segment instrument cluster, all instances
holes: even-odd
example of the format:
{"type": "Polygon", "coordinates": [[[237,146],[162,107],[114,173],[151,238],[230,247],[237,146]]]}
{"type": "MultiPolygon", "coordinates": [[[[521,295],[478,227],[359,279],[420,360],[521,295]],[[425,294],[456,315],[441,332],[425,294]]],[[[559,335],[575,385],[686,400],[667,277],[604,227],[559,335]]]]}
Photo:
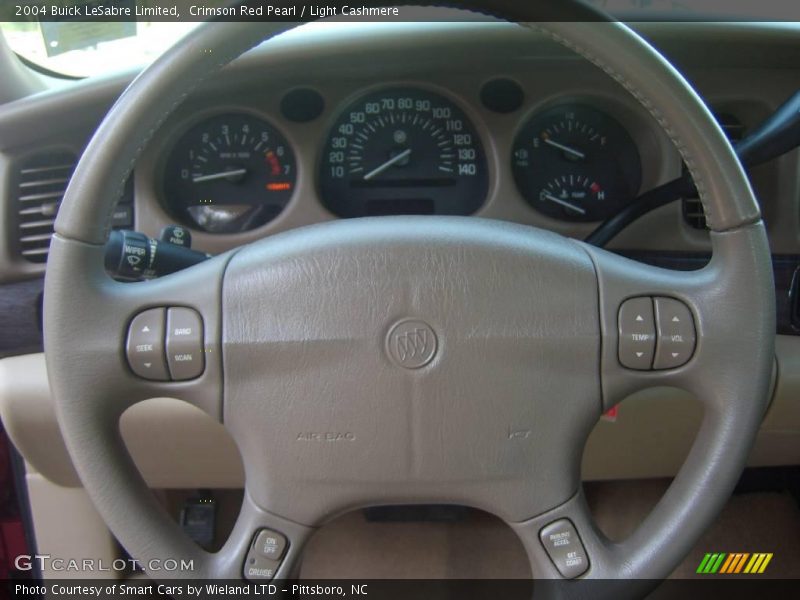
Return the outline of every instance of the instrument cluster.
{"type": "Polygon", "coordinates": [[[482,87],[480,98],[483,107],[496,113],[520,113],[510,148],[495,147],[489,129],[476,126],[475,115],[458,100],[423,86],[387,86],[350,98],[323,120],[325,101],[318,92],[308,89],[291,91],[282,101],[280,121],[251,111],[228,110],[203,116],[183,128],[169,146],[161,178],[160,203],[172,219],[199,231],[215,234],[240,233],[261,227],[276,218],[296,195],[299,161],[284,128],[318,119],[320,135],[314,173],[316,201],[334,216],[342,218],[390,215],[471,215],[480,211],[489,196],[492,179],[510,171],[519,196],[539,214],[561,221],[598,222],[611,217],[638,196],[642,182],[642,166],[638,146],[623,124],[588,100],[552,102],[523,113],[523,92],[510,80],[496,80],[482,87]]]}

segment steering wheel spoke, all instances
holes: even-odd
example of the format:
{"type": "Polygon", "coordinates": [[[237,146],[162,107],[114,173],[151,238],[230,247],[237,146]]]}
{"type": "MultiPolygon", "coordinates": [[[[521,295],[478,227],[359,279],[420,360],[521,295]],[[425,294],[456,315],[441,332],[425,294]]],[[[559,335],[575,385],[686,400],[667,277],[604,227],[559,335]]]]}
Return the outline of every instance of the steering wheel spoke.
{"type": "Polygon", "coordinates": [[[601,368],[604,408],[608,409],[637,390],[659,386],[671,386],[689,391],[705,404],[719,402],[719,392],[740,378],[737,365],[754,348],[761,346],[764,338],[772,335],[769,327],[742,327],[742,323],[754,323],[764,299],[768,301],[772,284],[759,256],[760,226],[756,225],[725,233],[711,233],[715,256],[708,265],[697,271],[673,271],[647,265],[586,245],[595,264],[598,280],[602,345],[601,368]]]}
{"type": "Polygon", "coordinates": [[[519,537],[526,551],[534,580],[534,598],[628,598],[646,596],[657,583],[656,579],[635,579],[635,570],[628,560],[629,553],[628,542],[618,543],[608,539],[595,522],[581,488],[573,497],[549,511],[524,522],[509,524],[519,537]]]}
{"type": "Polygon", "coordinates": [[[244,499],[238,519],[226,543],[220,552],[210,556],[212,571],[215,577],[233,580],[244,579],[253,583],[267,583],[274,579],[296,578],[299,570],[303,547],[315,528],[300,524],[263,509],[256,505],[248,489],[245,489],[244,499]]]}
{"type": "Polygon", "coordinates": [[[573,579],[590,577],[593,571],[607,560],[605,548],[608,542],[596,528],[587,507],[583,494],[579,492],[561,505],[526,521],[509,524],[519,537],[527,553],[534,579],[573,579]]]}
{"type": "Polygon", "coordinates": [[[196,405],[217,419],[221,418],[220,298],[223,272],[227,257],[210,260],[178,273],[156,280],[124,284],[110,279],[101,268],[103,247],[64,239],[56,235],[52,244],[58,248],[48,273],[48,284],[62,293],[55,309],[45,313],[48,347],[58,344],[69,351],[59,351],[58,360],[51,360],[48,366],[81,387],[85,402],[87,394],[108,413],[119,414],[135,402],[154,397],[174,397],[196,405]],[[81,314],[81,319],[63,317],[81,314]],[[67,268],[66,261],[70,261],[73,267],[67,268]]]}

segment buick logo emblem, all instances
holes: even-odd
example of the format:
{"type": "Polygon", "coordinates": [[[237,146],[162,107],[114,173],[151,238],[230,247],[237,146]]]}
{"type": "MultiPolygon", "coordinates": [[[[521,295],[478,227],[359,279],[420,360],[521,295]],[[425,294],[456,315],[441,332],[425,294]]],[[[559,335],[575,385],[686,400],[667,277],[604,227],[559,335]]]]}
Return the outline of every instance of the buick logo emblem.
{"type": "Polygon", "coordinates": [[[436,354],[438,342],[433,329],[425,322],[418,320],[404,320],[394,325],[390,330],[386,339],[386,349],[390,358],[399,365],[405,368],[412,369],[419,368],[429,363],[436,354]]]}

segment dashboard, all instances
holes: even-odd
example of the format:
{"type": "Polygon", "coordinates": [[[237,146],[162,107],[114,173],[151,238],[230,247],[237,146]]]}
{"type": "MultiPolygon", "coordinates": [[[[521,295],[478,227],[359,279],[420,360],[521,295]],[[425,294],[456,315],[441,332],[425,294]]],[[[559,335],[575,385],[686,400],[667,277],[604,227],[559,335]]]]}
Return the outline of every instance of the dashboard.
{"type": "MultiPolygon", "coordinates": [[[[191,229],[193,248],[215,254],[281,231],[334,219],[397,214],[438,214],[483,217],[532,225],[580,239],[643,192],[680,176],[683,166],[679,154],[654,118],[606,73],[551,42],[505,23],[360,24],[308,24],[259,46],[198,87],[157,130],[137,161],[115,224],[157,237],[165,226],[176,223],[191,229]]],[[[795,30],[790,26],[687,24],[637,24],[637,28],[670,58],[692,82],[734,140],[759,122],[796,89],[798,56],[795,30]],[[709,35],[717,41],[709,50],[709,35]]],[[[41,275],[44,265],[21,253],[24,221],[17,214],[27,159],[44,155],[53,167],[73,165],[106,110],[135,74],[130,73],[78,82],[0,108],[0,168],[3,173],[4,227],[11,232],[0,256],[0,280],[12,281],[41,275]]],[[[697,199],[684,199],[651,212],[617,236],[610,248],[651,252],[708,253],[710,246],[697,199]]],[[[797,157],[793,153],[751,173],[776,253],[793,255],[800,246],[800,199],[797,157]]],[[[35,250],[46,257],[47,231],[36,231],[35,250]]],[[[67,181],[69,168],[58,176],[67,181]]]]}
{"type": "MultiPolygon", "coordinates": [[[[196,248],[213,254],[291,228],[333,219],[398,214],[435,214],[486,217],[532,225],[580,239],[643,192],[677,177],[684,167],[676,149],[653,117],[618,84],[596,67],[543,39],[534,40],[514,26],[495,24],[439,24],[416,25],[384,36],[380,31],[330,32],[306,26],[270,42],[272,53],[250,52],[192,96],[161,126],[135,167],[135,228],[154,237],[170,222],[190,227],[196,248]],[[312,58],[300,49],[305,35],[312,35],[319,55],[312,58]],[[373,43],[382,36],[378,51],[373,43]]],[[[737,136],[756,124],[795,89],[790,70],[747,68],[718,67],[725,48],[699,65],[693,45],[703,39],[702,28],[685,28],[681,33],[665,25],[651,36],[654,42],[676,43],[675,55],[689,63],[686,72],[717,113],[731,119],[731,129],[737,136]]],[[[619,236],[614,247],[660,251],[708,252],[709,248],[705,226],[686,217],[699,214],[695,205],[678,202],[651,213],[619,236]]],[[[783,162],[758,169],[753,178],[766,214],[793,211],[791,229],[772,239],[780,247],[793,252],[799,237],[797,210],[778,201],[780,171],[796,168],[783,162]]]]}
{"type": "Polygon", "coordinates": [[[677,153],[650,115],[593,66],[575,63],[579,76],[565,74],[558,64],[539,64],[533,73],[500,57],[490,61],[479,73],[450,68],[447,78],[426,64],[411,77],[366,72],[363,76],[334,81],[323,77],[255,90],[244,87],[232,103],[230,94],[191,101],[171,117],[144,153],[135,171],[137,194],[149,197],[137,210],[138,221],[151,230],[170,221],[189,227],[204,250],[219,251],[240,240],[261,237],[295,225],[330,219],[405,214],[480,216],[529,223],[579,237],[632,201],[642,191],[679,175],[681,166],[677,153]]]}

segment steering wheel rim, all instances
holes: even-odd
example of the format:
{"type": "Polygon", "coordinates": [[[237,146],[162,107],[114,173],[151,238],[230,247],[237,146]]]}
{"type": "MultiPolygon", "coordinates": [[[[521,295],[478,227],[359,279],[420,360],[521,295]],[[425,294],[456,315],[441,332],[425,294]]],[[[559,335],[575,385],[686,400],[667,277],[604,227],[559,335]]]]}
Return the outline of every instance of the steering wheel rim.
{"type": "MultiPolygon", "coordinates": [[[[264,458],[264,446],[248,449],[247,422],[253,419],[254,404],[235,400],[251,392],[230,379],[238,347],[255,343],[220,307],[240,305],[240,316],[254,305],[244,297],[269,293],[286,318],[295,318],[292,306],[281,306],[281,292],[302,293],[297,285],[311,280],[318,291],[332,283],[308,265],[341,247],[340,265],[354,264],[382,282],[398,273],[387,268],[388,256],[435,265],[460,254],[474,259],[506,285],[534,293],[546,280],[571,299],[588,290],[596,296],[563,309],[572,316],[574,351],[595,380],[574,397],[582,416],[566,428],[572,441],[584,439],[597,416],[634,391],[653,385],[676,385],[697,394],[706,412],[693,448],[668,492],[644,523],[624,542],[611,543],[593,525],[580,490],[577,447],[544,471],[550,476],[562,469],[565,473],[524,516],[516,504],[499,500],[491,485],[423,487],[404,496],[397,491],[371,501],[455,501],[498,512],[521,536],[535,577],[561,577],[539,541],[540,530],[557,519],[567,518],[576,526],[591,564],[583,579],[660,579],[668,575],[715,516],[735,484],[765,409],[773,361],[774,303],[769,247],[752,190],[733,152],[707,108],[678,73],[652,48],[622,23],[566,22],[520,23],[544,33],[599,66],[637,98],[672,138],[694,177],[711,229],[713,261],[699,272],[679,273],[652,268],[535,229],[474,219],[404,218],[325,224],[283,234],[159,280],[133,284],[115,283],[104,274],[102,256],[115,199],[142,148],[166,117],[202,78],[259,42],[292,27],[278,24],[206,23],[143,72],[115,104],[89,144],[70,183],[56,223],[45,284],[45,351],[60,425],[78,473],[102,516],[129,552],[147,566],[154,559],[192,559],[193,570],[170,572],[168,576],[239,578],[256,530],[266,526],[287,535],[290,547],[275,575],[288,577],[308,536],[323,518],[371,500],[338,488],[316,505],[298,502],[307,512],[288,506],[289,491],[276,500],[282,511],[273,510],[275,483],[248,466],[248,456],[264,458]],[[152,498],[125,449],[116,423],[124,410],[140,400],[166,394],[194,404],[231,427],[245,459],[248,486],[241,514],[228,541],[218,554],[206,553],[185,537],[152,498]],[[123,351],[129,321],[143,309],[178,306],[193,307],[203,318],[205,343],[211,350],[203,376],[193,381],[164,383],[141,380],[131,374],[123,351]],[[667,371],[632,371],[619,366],[617,321],[620,305],[630,297],[670,297],[687,305],[695,321],[697,346],[689,363],[667,371]],[[570,269],[573,288],[548,274],[570,269]],[[275,265],[269,273],[254,274],[257,264],[275,265]],[[528,267],[538,275],[517,284],[528,267]],[[582,331],[577,313],[590,312],[582,331]],[[497,266],[520,259],[509,272],[497,266]],[[591,405],[593,389],[603,401],[591,405]]],[[[470,7],[515,21],[531,21],[533,7],[487,0],[470,7]]],[[[445,368],[458,347],[441,319],[432,327],[443,343],[430,371],[445,368]]],[[[533,337],[542,337],[542,323],[529,324],[522,313],[512,312],[533,337]]],[[[381,321],[387,326],[413,316],[406,306],[381,321]]],[[[544,292],[539,308],[559,311],[556,296],[544,292]]],[[[468,284],[484,294],[492,293],[464,266],[468,284]]],[[[519,474],[520,490],[531,490],[532,480],[519,474]]],[[[387,332],[379,327],[372,337],[382,344],[387,332]]],[[[277,466],[294,487],[299,479],[277,466]]],[[[261,326],[275,333],[275,322],[261,320],[261,326]]],[[[239,379],[246,381],[252,374],[252,365],[239,379]]],[[[327,304],[316,308],[331,317],[327,304]]]]}

